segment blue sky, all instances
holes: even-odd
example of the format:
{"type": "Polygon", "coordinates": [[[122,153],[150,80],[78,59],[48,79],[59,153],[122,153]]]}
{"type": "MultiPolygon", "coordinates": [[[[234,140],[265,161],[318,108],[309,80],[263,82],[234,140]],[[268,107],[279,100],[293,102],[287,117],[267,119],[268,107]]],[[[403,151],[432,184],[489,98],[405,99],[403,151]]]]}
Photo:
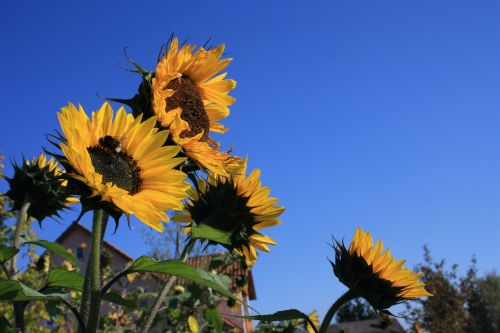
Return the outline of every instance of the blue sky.
{"type": "MultiPolygon", "coordinates": [[[[383,240],[397,257],[407,258],[410,267],[422,260],[422,244],[428,244],[434,256],[465,267],[474,253],[481,273],[499,268],[498,251],[500,227],[500,3],[496,1],[381,1],[258,1],[254,2],[214,1],[80,2],[0,2],[0,108],[3,120],[0,132],[1,153],[12,159],[38,154],[46,143],[43,136],[59,127],[55,113],[69,101],[82,104],[89,113],[102,103],[95,93],[113,97],[132,97],[140,80],[119,68],[128,65],[122,51],[127,46],[129,55],[147,68],[153,69],[160,45],[174,31],[180,38],[203,44],[210,37],[214,43],[226,43],[226,54],[235,59],[227,71],[239,83],[233,94],[237,100],[224,124],[231,130],[218,138],[226,148],[234,145],[237,154],[250,156],[250,167],[262,169],[262,180],[286,208],[282,225],[267,232],[280,243],[268,254],[262,254],[254,270],[258,300],[252,304],[263,313],[293,307],[308,312],[316,308],[323,316],[331,302],[346,289],[334,277],[326,257],[331,257],[331,237],[350,239],[359,225],[383,240]]],[[[130,231],[124,222],[116,234],[106,238],[136,258],[147,251],[140,235],[141,223],[134,220],[130,231]]],[[[40,237],[52,240],[69,224],[72,214],[64,224],[46,220],[40,237]]]]}

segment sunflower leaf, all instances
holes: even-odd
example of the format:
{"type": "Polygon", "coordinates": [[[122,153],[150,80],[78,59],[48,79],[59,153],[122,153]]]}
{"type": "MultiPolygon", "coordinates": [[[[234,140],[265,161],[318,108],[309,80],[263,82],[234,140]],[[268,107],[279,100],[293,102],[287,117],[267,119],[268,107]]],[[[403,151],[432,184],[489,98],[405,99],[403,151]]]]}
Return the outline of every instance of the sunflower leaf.
{"type": "Polygon", "coordinates": [[[237,316],[239,317],[256,320],[265,321],[284,321],[288,320],[301,319],[308,320],[309,317],[304,313],[296,309],[287,309],[289,310],[284,310],[276,312],[272,314],[265,315],[243,316],[237,316]]]}
{"type": "Polygon", "coordinates": [[[192,238],[201,239],[205,239],[209,240],[214,241],[220,244],[231,245],[231,232],[224,232],[211,227],[211,226],[204,224],[200,224],[198,225],[193,225],[192,227],[191,234],[192,238]]]}
{"type": "Polygon", "coordinates": [[[129,308],[140,309],[144,310],[143,308],[139,306],[132,300],[124,298],[118,294],[113,292],[106,292],[108,293],[104,294],[102,298],[106,301],[112,303],[123,306],[129,308]]]}
{"type": "Polygon", "coordinates": [[[77,291],[82,291],[83,289],[84,279],[81,275],[76,272],[72,272],[61,268],[54,268],[49,274],[47,283],[48,287],[56,287],[69,289],[77,291]]]}
{"type": "Polygon", "coordinates": [[[159,262],[147,256],[142,256],[132,263],[132,264],[126,271],[127,274],[139,272],[161,273],[171,275],[188,280],[195,283],[199,284],[217,291],[224,295],[239,301],[240,300],[231,294],[224,279],[199,268],[195,268],[184,262],[177,260],[168,260],[159,262]]]}
{"type": "Polygon", "coordinates": [[[67,294],[58,293],[44,294],[27,286],[20,282],[11,280],[0,280],[0,300],[21,301],[30,301],[34,300],[51,301],[59,301],[63,300],[67,298],[67,294]]]}
{"type": "Polygon", "coordinates": [[[19,251],[19,249],[17,249],[14,247],[8,247],[0,246],[0,262],[4,262],[10,259],[16,255],[19,251]]]}
{"type": "Polygon", "coordinates": [[[37,245],[43,247],[47,250],[64,258],[76,264],[77,260],[75,256],[66,248],[60,244],[55,242],[51,242],[44,240],[39,240],[37,241],[31,241],[23,243],[25,244],[30,244],[37,245]]]}

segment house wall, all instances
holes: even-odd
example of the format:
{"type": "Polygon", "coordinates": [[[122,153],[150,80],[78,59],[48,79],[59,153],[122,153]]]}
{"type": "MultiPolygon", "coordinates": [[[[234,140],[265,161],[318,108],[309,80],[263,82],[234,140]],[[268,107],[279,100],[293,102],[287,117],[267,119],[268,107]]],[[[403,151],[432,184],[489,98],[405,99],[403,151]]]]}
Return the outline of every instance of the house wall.
{"type": "MultiPolygon", "coordinates": [[[[82,258],[79,260],[80,264],[80,275],[85,274],[87,260],[90,254],[91,240],[89,231],[80,227],[76,227],[59,241],[60,244],[69,249],[76,255],[78,247],[82,247],[82,258]]],[[[252,321],[233,316],[239,316],[246,315],[248,310],[246,304],[240,304],[230,309],[225,302],[221,302],[216,307],[223,316],[225,322],[231,326],[240,328],[242,333],[250,332],[252,329],[252,321]]],[[[125,276],[118,281],[123,285],[127,285],[127,290],[133,290],[140,287],[144,288],[146,292],[158,292],[164,283],[157,278],[150,275],[146,279],[138,278],[129,283],[125,276]]],[[[125,255],[111,246],[106,245],[106,241],[103,245],[106,251],[108,251],[111,259],[109,265],[115,274],[122,270],[124,266],[130,262],[131,258],[125,255]]],[[[57,255],[51,253],[51,262],[53,266],[60,267],[64,259],[57,255]]],[[[102,303],[100,312],[103,314],[109,311],[110,307],[106,302],[102,303]]],[[[247,294],[240,292],[237,296],[242,299],[247,305],[249,301],[247,294]]],[[[117,286],[117,290],[122,289],[117,286]]]]}
{"type": "Polygon", "coordinates": [[[217,309],[222,315],[226,323],[231,326],[240,328],[242,333],[250,332],[253,328],[251,320],[247,320],[243,318],[239,318],[239,316],[249,315],[247,306],[248,302],[248,296],[244,293],[240,292],[240,293],[234,295],[241,299],[242,299],[244,304],[238,303],[233,307],[228,307],[225,301],[221,302],[217,305],[217,309]]]}
{"type": "MultiPolygon", "coordinates": [[[[84,274],[86,269],[85,264],[90,254],[91,243],[91,239],[89,234],[87,231],[80,228],[75,228],[74,230],[60,241],[61,245],[71,250],[76,255],[78,246],[83,246],[83,258],[80,262],[80,271],[82,275],[84,274]]],[[[104,246],[106,250],[111,254],[113,259],[110,265],[113,271],[119,271],[122,267],[128,263],[130,259],[124,256],[120,253],[112,248],[104,246]]],[[[62,263],[63,259],[60,256],[54,255],[50,258],[57,267],[62,263]]]]}

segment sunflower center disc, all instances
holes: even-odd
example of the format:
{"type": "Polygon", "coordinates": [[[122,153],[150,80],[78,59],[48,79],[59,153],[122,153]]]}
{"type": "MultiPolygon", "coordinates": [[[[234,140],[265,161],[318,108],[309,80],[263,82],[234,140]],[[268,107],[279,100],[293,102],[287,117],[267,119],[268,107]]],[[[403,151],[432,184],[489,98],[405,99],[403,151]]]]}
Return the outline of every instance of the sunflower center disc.
{"type": "Polygon", "coordinates": [[[210,127],[210,120],[205,110],[204,105],[192,80],[186,77],[181,77],[181,78],[170,81],[166,88],[174,90],[176,92],[171,96],[166,99],[167,111],[180,107],[182,110],[180,117],[189,124],[191,130],[184,130],[180,135],[181,138],[188,137],[192,137],[202,132],[204,133],[200,141],[207,141],[210,127]]]}
{"type": "MultiPolygon", "coordinates": [[[[102,144],[106,141],[100,140],[100,144],[93,147],[87,148],[93,165],[96,172],[102,175],[104,183],[111,182],[118,187],[127,191],[130,195],[137,193],[142,182],[140,175],[141,170],[134,159],[124,152],[108,145],[102,144]]],[[[108,138],[109,136],[104,137],[108,138]]]]}

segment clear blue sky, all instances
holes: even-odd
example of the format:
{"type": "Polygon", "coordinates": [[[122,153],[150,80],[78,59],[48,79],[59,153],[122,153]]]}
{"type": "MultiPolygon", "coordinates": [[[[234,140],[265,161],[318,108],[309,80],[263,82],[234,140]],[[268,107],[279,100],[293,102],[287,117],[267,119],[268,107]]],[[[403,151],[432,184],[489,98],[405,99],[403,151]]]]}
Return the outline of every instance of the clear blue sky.
{"type": "MultiPolygon", "coordinates": [[[[423,244],[428,244],[434,256],[467,266],[472,254],[477,256],[480,273],[499,268],[500,204],[500,1],[306,1],[178,1],[74,2],[64,1],[0,2],[0,107],[2,118],[0,133],[1,152],[11,159],[40,153],[45,134],[59,127],[55,113],[67,102],[81,103],[90,113],[102,103],[96,96],[132,97],[140,80],[117,65],[128,65],[122,51],[125,46],[132,57],[149,69],[153,69],[160,44],[174,31],[180,38],[202,43],[211,36],[214,43],[226,43],[228,56],[235,57],[228,74],[238,82],[231,116],[224,122],[231,130],[220,138],[226,148],[234,144],[236,153],[250,156],[250,166],[262,168],[262,179],[287,209],[282,225],[268,231],[280,244],[261,256],[254,270],[258,300],[253,305],[263,313],[293,307],[309,312],[316,307],[323,316],[331,302],[346,289],[333,276],[329,262],[331,235],[349,240],[360,225],[388,244],[397,257],[407,258],[411,266],[421,261],[423,244]]],[[[134,220],[130,231],[124,223],[117,233],[106,238],[136,258],[147,251],[140,237],[141,224],[134,220]]],[[[59,224],[48,219],[40,233],[43,238],[53,240],[71,221],[59,224]]]]}

